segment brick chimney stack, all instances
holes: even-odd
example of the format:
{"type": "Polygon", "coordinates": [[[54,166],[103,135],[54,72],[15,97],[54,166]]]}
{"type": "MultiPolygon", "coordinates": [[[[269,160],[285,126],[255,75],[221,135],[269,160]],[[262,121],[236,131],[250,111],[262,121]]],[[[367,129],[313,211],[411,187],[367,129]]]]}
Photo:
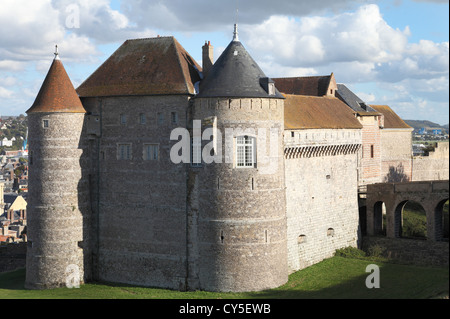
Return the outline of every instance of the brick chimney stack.
{"type": "Polygon", "coordinates": [[[208,40],[202,48],[203,50],[203,58],[202,56],[203,63],[203,67],[202,65],[203,71],[203,75],[205,79],[209,71],[212,67],[214,63],[213,54],[214,48],[208,40]]]}

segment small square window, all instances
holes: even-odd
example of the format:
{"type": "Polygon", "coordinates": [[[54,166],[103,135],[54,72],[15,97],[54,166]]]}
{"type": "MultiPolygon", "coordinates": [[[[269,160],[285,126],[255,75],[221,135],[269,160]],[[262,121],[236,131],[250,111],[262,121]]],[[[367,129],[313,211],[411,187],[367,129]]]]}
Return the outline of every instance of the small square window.
{"type": "Polygon", "coordinates": [[[172,112],[171,115],[171,123],[174,124],[178,124],[178,114],[176,112],[172,112]]]}
{"type": "Polygon", "coordinates": [[[49,128],[49,120],[48,119],[44,119],[43,122],[43,128],[49,128]]]}
{"type": "Polygon", "coordinates": [[[163,125],[164,123],[164,114],[162,113],[158,113],[157,116],[157,121],[158,125],[163,125]]]}
{"type": "Polygon", "coordinates": [[[143,153],[143,159],[147,161],[158,161],[159,157],[159,145],[157,144],[144,144],[143,153]]]}
{"type": "Polygon", "coordinates": [[[120,160],[131,160],[132,156],[131,151],[131,144],[118,144],[118,149],[117,158],[120,160]]]}
{"type": "Polygon", "coordinates": [[[124,125],[127,124],[127,116],[125,114],[121,114],[120,117],[120,124],[124,125]]]}
{"type": "Polygon", "coordinates": [[[298,244],[302,244],[307,242],[307,238],[306,235],[300,235],[297,239],[298,244]]]}
{"type": "Polygon", "coordinates": [[[139,122],[141,125],[145,125],[146,123],[146,115],[143,113],[142,112],[139,116],[139,122]]]}
{"type": "Polygon", "coordinates": [[[330,237],[334,237],[335,233],[335,230],[333,228],[329,228],[327,231],[327,236],[330,237]]]}

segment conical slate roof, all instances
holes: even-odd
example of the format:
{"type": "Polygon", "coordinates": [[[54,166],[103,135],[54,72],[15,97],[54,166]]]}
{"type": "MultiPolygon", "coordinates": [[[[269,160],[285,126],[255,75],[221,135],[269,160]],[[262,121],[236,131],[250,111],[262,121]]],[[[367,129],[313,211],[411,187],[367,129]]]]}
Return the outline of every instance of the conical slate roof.
{"type": "Polygon", "coordinates": [[[204,98],[218,97],[251,98],[284,98],[276,88],[274,94],[270,95],[262,85],[262,80],[270,81],[247,51],[241,42],[235,37],[212,67],[207,76],[202,82],[200,87],[200,91],[197,97],[204,98]]]}
{"type": "Polygon", "coordinates": [[[74,87],[57,53],[55,53],[56,57],[55,57],[38,94],[32,106],[26,113],[41,112],[54,112],[77,113],[86,113],[79,97],[76,92],[74,87]]]}

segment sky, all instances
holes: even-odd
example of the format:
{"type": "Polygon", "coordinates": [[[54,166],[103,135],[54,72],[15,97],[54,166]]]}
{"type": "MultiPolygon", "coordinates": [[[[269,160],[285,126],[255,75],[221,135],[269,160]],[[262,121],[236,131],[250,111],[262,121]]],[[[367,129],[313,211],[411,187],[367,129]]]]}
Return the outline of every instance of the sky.
{"type": "Polygon", "coordinates": [[[402,118],[408,120],[427,120],[443,125],[449,123],[449,0],[230,0],[24,0],[0,0],[0,106],[0,116],[24,114],[33,103],[54,57],[55,45],[75,88],[85,80],[127,39],[145,38],[159,36],[174,36],[201,66],[201,48],[205,41],[211,41],[216,60],[232,39],[234,23],[238,23],[240,40],[268,77],[284,77],[326,75],[334,74],[337,82],[344,84],[368,104],[377,105],[388,105],[402,118]]]}

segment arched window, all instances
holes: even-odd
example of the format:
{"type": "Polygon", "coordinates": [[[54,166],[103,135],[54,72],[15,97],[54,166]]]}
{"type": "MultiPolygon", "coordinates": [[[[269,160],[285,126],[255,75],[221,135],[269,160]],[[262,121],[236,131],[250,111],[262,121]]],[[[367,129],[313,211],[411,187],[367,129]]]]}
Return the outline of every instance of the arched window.
{"type": "Polygon", "coordinates": [[[256,140],[254,137],[246,136],[238,136],[236,139],[236,166],[239,168],[250,168],[256,166],[256,140]]]}

